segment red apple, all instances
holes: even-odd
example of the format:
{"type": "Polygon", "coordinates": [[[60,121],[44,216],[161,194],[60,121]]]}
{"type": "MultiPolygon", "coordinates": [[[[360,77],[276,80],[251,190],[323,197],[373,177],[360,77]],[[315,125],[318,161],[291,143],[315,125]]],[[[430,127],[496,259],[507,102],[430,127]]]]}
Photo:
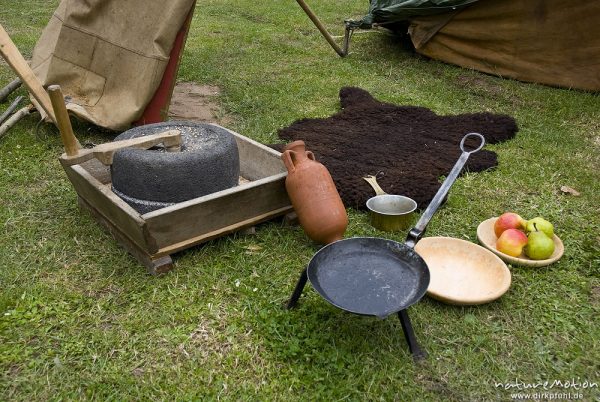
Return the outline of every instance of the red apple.
{"type": "Polygon", "coordinates": [[[515,213],[511,212],[505,212],[499,217],[497,219],[494,224],[494,231],[498,239],[504,231],[508,229],[525,229],[527,222],[519,215],[515,213]]]}
{"type": "Polygon", "coordinates": [[[517,229],[512,228],[506,230],[502,232],[496,243],[496,249],[503,253],[514,257],[518,257],[522,253],[524,246],[528,244],[528,239],[526,235],[521,231],[517,229]]]}

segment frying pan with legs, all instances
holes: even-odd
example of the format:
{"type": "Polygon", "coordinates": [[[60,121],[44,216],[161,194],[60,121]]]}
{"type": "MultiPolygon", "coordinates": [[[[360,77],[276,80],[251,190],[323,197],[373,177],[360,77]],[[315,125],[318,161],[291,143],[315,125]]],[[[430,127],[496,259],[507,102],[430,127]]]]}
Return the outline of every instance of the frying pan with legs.
{"type": "Polygon", "coordinates": [[[394,313],[398,314],[409,348],[416,361],[427,356],[418,344],[406,309],[420,300],[426,292],[430,279],[430,274],[426,263],[414,250],[415,245],[423,235],[430,220],[441,204],[471,154],[480,150],[485,144],[485,138],[479,133],[469,133],[464,136],[460,143],[461,155],[431,202],[415,226],[409,231],[406,241],[402,243],[382,238],[358,237],[340,240],[326,245],[317,252],[302,273],[287,306],[289,308],[295,307],[308,279],[320,296],[333,305],[341,309],[355,314],[375,316],[384,318],[394,313]],[[470,137],[479,138],[480,144],[474,149],[469,151],[465,150],[465,141],[470,137]]]}

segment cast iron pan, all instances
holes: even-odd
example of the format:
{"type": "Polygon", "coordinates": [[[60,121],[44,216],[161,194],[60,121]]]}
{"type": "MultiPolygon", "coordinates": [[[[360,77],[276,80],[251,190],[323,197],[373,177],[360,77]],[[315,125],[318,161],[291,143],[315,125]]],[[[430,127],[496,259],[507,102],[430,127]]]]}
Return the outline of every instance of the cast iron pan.
{"type": "Polygon", "coordinates": [[[357,237],[343,240],[332,243],[319,250],[309,263],[307,271],[308,278],[316,291],[326,300],[335,306],[350,312],[363,315],[372,315],[382,318],[406,308],[420,299],[425,293],[429,285],[430,275],[426,263],[412,248],[394,241],[380,238],[363,238],[357,237]]]}
{"type": "Polygon", "coordinates": [[[322,248],[312,258],[308,266],[303,272],[288,305],[288,309],[295,306],[307,280],[311,282],[314,288],[326,301],[343,310],[356,314],[376,316],[382,318],[394,313],[398,313],[410,348],[416,359],[426,356],[416,342],[408,316],[405,310],[424,296],[430,281],[430,274],[426,263],[414,250],[414,245],[423,235],[430,220],[441,204],[463,167],[471,153],[479,151],[485,144],[485,138],[479,133],[469,133],[462,138],[460,145],[462,153],[455,165],[414,228],[410,230],[405,243],[379,238],[351,238],[337,241],[322,248]],[[470,137],[478,137],[481,143],[474,149],[470,151],[465,150],[465,141],[470,137]]]}

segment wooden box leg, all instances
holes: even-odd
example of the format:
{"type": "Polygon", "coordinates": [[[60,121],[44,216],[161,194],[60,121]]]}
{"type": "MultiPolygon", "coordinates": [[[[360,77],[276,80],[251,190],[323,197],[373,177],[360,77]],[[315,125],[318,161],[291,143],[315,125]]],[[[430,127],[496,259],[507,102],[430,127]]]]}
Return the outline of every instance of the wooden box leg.
{"type": "Polygon", "coordinates": [[[149,253],[138,246],[128,238],[116,227],[112,223],[106,219],[87,202],[82,198],[78,196],[78,204],[81,209],[87,210],[96,221],[117,240],[118,243],[143,265],[147,268],[148,273],[152,275],[156,275],[165,273],[169,271],[173,268],[173,263],[172,258],[168,255],[157,256],[149,253]]]}
{"type": "Polygon", "coordinates": [[[299,225],[299,221],[298,216],[295,211],[292,211],[283,216],[283,222],[284,226],[295,226],[299,225]]]}
{"type": "Polygon", "coordinates": [[[173,269],[173,263],[172,258],[168,255],[155,258],[151,255],[147,254],[143,256],[133,256],[139,261],[146,267],[149,274],[153,275],[157,275],[166,273],[173,269]]]}

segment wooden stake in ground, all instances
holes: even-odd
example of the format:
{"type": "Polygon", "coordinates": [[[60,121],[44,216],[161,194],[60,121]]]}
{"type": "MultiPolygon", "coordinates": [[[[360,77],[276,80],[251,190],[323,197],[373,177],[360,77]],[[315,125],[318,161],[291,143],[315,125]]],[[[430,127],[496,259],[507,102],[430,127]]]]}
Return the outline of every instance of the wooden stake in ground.
{"type": "Polygon", "coordinates": [[[13,70],[19,77],[30,93],[44,111],[55,124],[56,120],[49,97],[38,79],[9,36],[0,24],[0,53],[13,70]]]}

